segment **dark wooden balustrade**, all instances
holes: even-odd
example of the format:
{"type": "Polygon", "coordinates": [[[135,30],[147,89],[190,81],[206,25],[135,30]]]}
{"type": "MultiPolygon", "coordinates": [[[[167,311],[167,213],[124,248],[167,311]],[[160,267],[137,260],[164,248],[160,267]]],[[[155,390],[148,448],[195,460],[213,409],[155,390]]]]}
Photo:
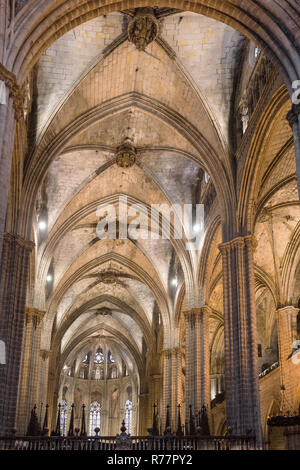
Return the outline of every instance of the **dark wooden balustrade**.
{"type": "Polygon", "coordinates": [[[171,435],[167,436],[127,436],[125,442],[125,446],[119,447],[117,436],[89,436],[83,437],[79,436],[73,437],[54,436],[34,437],[21,437],[17,436],[0,438],[0,450],[37,451],[45,450],[48,451],[80,450],[107,451],[114,451],[126,448],[130,450],[149,450],[158,451],[181,450],[255,450],[255,440],[253,437],[219,436],[210,436],[206,437],[200,436],[183,436],[179,437],[171,435]]]}

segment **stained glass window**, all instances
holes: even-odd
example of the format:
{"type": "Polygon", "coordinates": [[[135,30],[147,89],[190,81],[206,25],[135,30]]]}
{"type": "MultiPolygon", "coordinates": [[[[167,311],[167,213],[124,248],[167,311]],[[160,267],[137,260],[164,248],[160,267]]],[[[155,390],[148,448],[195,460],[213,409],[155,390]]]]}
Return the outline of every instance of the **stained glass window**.
{"type": "Polygon", "coordinates": [[[256,46],[254,50],[254,58],[257,59],[260,53],[260,51],[259,47],[256,46]]]}
{"type": "Polygon", "coordinates": [[[89,362],[89,358],[88,355],[86,355],[82,362],[84,363],[88,363],[89,362]]]}
{"type": "Polygon", "coordinates": [[[94,363],[96,364],[100,364],[104,363],[104,356],[101,348],[99,348],[96,353],[94,359],[94,363]]]}
{"type": "Polygon", "coordinates": [[[125,425],[127,429],[128,434],[131,434],[132,428],[132,403],[130,400],[126,400],[125,407],[125,425]]]}
{"type": "Polygon", "coordinates": [[[112,355],[111,351],[108,351],[108,356],[107,354],[108,358],[108,363],[114,363],[115,361],[112,355]]]}
{"type": "Polygon", "coordinates": [[[99,429],[100,427],[101,413],[101,408],[100,404],[96,401],[95,401],[91,403],[90,408],[90,418],[89,435],[91,435],[91,436],[96,434],[94,430],[98,427],[99,429]]]}

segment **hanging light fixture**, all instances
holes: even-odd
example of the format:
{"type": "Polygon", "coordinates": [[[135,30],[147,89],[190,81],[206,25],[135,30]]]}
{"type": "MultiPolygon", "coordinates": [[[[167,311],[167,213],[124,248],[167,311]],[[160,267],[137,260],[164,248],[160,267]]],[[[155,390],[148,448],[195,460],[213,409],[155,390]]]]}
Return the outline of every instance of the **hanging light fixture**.
{"type": "Polygon", "coordinates": [[[269,416],[267,420],[267,425],[275,427],[285,427],[289,426],[300,425],[300,416],[294,411],[292,411],[292,408],[288,402],[285,395],[285,387],[282,383],[281,388],[281,403],[279,413],[276,415],[271,417],[269,416]]]}

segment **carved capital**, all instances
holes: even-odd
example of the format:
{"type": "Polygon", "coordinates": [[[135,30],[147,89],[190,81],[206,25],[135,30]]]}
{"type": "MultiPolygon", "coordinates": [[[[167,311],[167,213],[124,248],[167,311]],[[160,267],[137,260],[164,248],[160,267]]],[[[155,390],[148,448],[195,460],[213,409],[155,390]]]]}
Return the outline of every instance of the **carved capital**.
{"type": "Polygon", "coordinates": [[[46,312],[43,310],[41,310],[31,306],[25,308],[25,313],[28,324],[29,323],[33,322],[31,323],[39,324],[43,318],[46,312]]]}
{"type": "Polygon", "coordinates": [[[244,248],[245,246],[254,250],[256,249],[257,243],[256,238],[252,235],[246,235],[248,236],[243,236],[237,237],[232,240],[223,243],[218,246],[219,249],[222,255],[226,254],[233,250],[237,248],[244,248]]]}
{"type": "Polygon", "coordinates": [[[162,377],[161,374],[150,374],[151,380],[157,381],[161,380],[162,377]]]}
{"type": "Polygon", "coordinates": [[[3,243],[9,245],[17,245],[22,248],[23,248],[27,251],[31,252],[35,245],[32,241],[24,240],[21,236],[13,234],[6,232],[3,236],[3,243]]]}
{"type": "Polygon", "coordinates": [[[206,313],[206,314],[210,315],[211,311],[211,307],[210,307],[207,305],[203,305],[203,306],[191,308],[191,309],[184,312],[184,315],[186,319],[191,317],[192,316],[198,316],[202,315],[206,313]]]}
{"type": "Polygon", "coordinates": [[[52,352],[53,351],[49,350],[41,349],[40,351],[40,355],[44,361],[50,357],[52,352]]]}
{"type": "Polygon", "coordinates": [[[244,237],[244,240],[245,246],[252,248],[254,251],[257,247],[258,243],[256,237],[253,235],[248,236],[244,237]]]}
{"type": "Polygon", "coordinates": [[[293,104],[292,108],[288,113],[286,117],[292,129],[293,129],[294,124],[298,124],[299,120],[300,110],[300,104],[296,105],[297,104],[293,104]]]}
{"type": "Polygon", "coordinates": [[[276,310],[277,314],[289,315],[296,316],[297,316],[300,310],[300,309],[290,305],[288,306],[281,307],[276,310]]]}
{"type": "Polygon", "coordinates": [[[16,77],[13,73],[8,70],[0,63],[0,80],[4,82],[9,91],[9,95],[13,102],[13,106],[15,113],[15,119],[18,120],[22,119],[24,116],[24,99],[23,94],[21,89],[17,83],[16,77]]]}
{"type": "Polygon", "coordinates": [[[166,349],[162,351],[163,356],[169,357],[178,355],[182,354],[182,348],[178,347],[176,347],[174,348],[166,349]]]}
{"type": "Polygon", "coordinates": [[[169,358],[171,355],[171,351],[170,349],[166,349],[162,351],[162,356],[165,358],[169,358]]]}

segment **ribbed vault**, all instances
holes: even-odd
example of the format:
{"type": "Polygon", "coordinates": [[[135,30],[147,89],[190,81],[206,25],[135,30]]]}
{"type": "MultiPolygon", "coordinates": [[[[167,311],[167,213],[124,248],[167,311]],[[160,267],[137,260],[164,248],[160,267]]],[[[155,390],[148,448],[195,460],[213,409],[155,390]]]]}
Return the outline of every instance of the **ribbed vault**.
{"type": "MultiPolygon", "coordinates": [[[[204,305],[210,306],[209,333],[210,374],[224,376],[223,271],[219,244],[240,235],[254,233],[257,243],[254,259],[259,338],[264,348],[272,348],[275,336],[274,309],[297,298],[289,281],[299,270],[299,212],[292,132],[286,120],[292,79],[300,75],[299,63],[295,58],[300,38],[293,35],[299,18],[296,2],[232,1],[203,1],[188,5],[181,1],[169,2],[161,12],[159,37],[141,52],[126,38],[127,19],[135,13],[123,2],[60,1],[53,7],[52,2],[29,2],[19,11],[11,28],[15,46],[7,49],[6,66],[17,74],[20,84],[26,82],[30,71],[36,102],[33,112],[36,126],[29,139],[28,152],[24,155],[18,226],[20,235],[35,241],[34,260],[27,302],[45,312],[41,336],[41,349],[51,351],[48,394],[57,398],[65,372],[75,363],[75,375],[86,354],[103,344],[114,352],[139,379],[139,390],[146,394],[152,386],[150,377],[159,375],[164,349],[183,354],[185,339],[183,312],[204,305]],[[241,135],[242,145],[234,152],[232,134],[238,131],[234,124],[237,75],[244,56],[246,36],[273,60],[286,83],[286,88],[277,75],[272,83],[275,89],[259,119],[250,121],[248,130],[241,135]],[[169,237],[155,238],[166,235],[163,215],[151,226],[150,214],[151,205],[176,204],[178,209],[200,202],[205,205],[205,230],[196,252],[187,251],[188,230],[183,218],[179,218],[184,237],[178,240],[178,226],[171,220],[169,237]],[[120,198],[131,206],[144,204],[143,222],[138,221],[135,227],[143,236],[150,225],[149,235],[135,240],[130,231],[126,240],[120,236],[121,229],[130,224],[119,206],[120,198]],[[103,204],[116,210],[109,220],[116,218],[117,234],[116,239],[98,238],[99,209],[103,204]],[[127,138],[135,152],[135,163],[127,169],[118,165],[117,149],[127,138]],[[59,74],[59,61],[65,54],[73,62],[78,54],[80,65],[69,64],[69,72],[59,74]],[[216,28],[215,36],[209,32],[214,24],[216,28]],[[95,33],[93,42],[88,31],[95,33]],[[213,72],[218,78],[211,81],[213,72]]],[[[271,350],[262,359],[274,360],[276,354],[271,350]]],[[[182,381],[185,370],[183,365],[178,373],[182,381]]],[[[247,64],[250,77],[255,66],[247,64]]],[[[146,1],[130,7],[147,5],[146,1]]]]}

